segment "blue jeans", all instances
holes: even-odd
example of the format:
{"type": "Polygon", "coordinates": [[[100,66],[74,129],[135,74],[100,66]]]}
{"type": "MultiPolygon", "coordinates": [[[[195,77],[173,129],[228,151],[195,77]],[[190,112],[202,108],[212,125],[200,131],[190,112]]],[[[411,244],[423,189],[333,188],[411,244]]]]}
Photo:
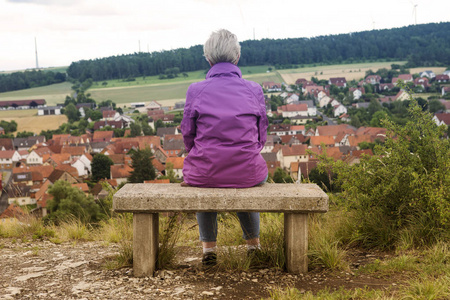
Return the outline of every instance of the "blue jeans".
{"type": "MultiPolygon", "coordinates": [[[[215,242],[217,238],[217,212],[201,212],[196,214],[197,219],[199,226],[200,241],[204,242],[215,242]]],[[[257,238],[259,238],[260,226],[260,220],[258,212],[237,212],[237,216],[238,216],[243,233],[243,238],[246,240],[257,238]]],[[[258,185],[264,184],[268,180],[268,175],[263,181],[257,184],[258,185]]]]}

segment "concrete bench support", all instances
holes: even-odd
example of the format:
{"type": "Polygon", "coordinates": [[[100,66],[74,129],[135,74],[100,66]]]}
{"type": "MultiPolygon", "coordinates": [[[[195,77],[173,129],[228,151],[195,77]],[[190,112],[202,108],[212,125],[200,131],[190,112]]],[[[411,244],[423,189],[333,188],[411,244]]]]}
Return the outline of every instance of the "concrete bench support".
{"type": "Polygon", "coordinates": [[[133,272],[136,277],[147,276],[155,270],[159,245],[159,213],[135,213],[133,216],[133,272]]]}
{"type": "Polygon", "coordinates": [[[307,273],[308,263],[307,257],[308,241],[308,213],[323,213],[328,211],[328,197],[316,184],[265,184],[261,186],[245,189],[202,188],[182,187],[178,184],[127,184],[114,195],[113,202],[113,209],[117,212],[133,212],[133,268],[135,276],[152,276],[155,270],[158,252],[159,212],[207,212],[211,211],[224,212],[284,212],[284,225],[286,260],[288,273],[307,273]]]}

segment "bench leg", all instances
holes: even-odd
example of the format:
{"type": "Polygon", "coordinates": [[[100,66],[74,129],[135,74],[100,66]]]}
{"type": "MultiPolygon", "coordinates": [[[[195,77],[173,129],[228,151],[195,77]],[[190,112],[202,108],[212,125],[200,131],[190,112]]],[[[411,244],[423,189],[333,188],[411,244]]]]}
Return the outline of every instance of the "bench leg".
{"type": "Polygon", "coordinates": [[[308,269],[308,261],[307,257],[308,243],[308,214],[284,213],[284,225],[286,262],[287,270],[290,273],[298,274],[303,273],[307,273],[308,269]]]}
{"type": "Polygon", "coordinates": [[[157,257],[159,245],[159,213],[150,213],[146,214],[142,213],[133,213],[133,269],[135,277],[149,276],[153,276],[153,272],[155,271],[157,257]]]}

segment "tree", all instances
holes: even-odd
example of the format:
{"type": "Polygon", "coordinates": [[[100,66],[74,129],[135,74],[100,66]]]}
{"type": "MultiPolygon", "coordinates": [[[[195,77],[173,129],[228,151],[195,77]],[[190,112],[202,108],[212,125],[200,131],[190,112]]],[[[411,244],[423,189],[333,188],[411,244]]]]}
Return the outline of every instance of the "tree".
{"type": "Polygon", "coordinates": [[[432,113],[437,113],[435,112],[443,111],[445,110],[445,106],[438,100],[436,99],[432,99],[434,100],[430,100],[429,103],[428,108],[429,106],[429,111],[432,113]]]}
{"type": "Polygon", "coordinates": [[[47,221],[57,222],[70,219],[70,218],[74,217],[83,222],[97,222],[106,217],[101,208],[95,201],[91,195],[86,197],[84,193],[77,188],[71,186],[71,184],[62,180],[58,180],[49,189],[49,194],[54,197],[48,202],[47,207],[49,213],[46,217],[47,221]]]}
{"type": "Polygon", "coordinates": [[[450,231],[450,178],[448,170],[450,163],[450,140],[443,138],[446,130],[443,126],[438,127],[429,112],[424,112],[415,101],[411,101],[408,111],[410,119],[405,126],[395,124],[389,121],[383,122],[388,131],[384,144],[375,146],[375,156],[361,156],[361,163],[350,166],[341,161],[333,162],[333,169],[338,175],[337,179],[341,185],[343,191],[338,197],[346,203],[351,210],[354,218],[351,223],[355,224],[355,237],[364,247],[393,248],[406,237],[413,246],[431,244],[440,239],[448,239],[450,231]]]}
{"type": "Polygon", "coordinates": [[[388,119],[388,114],[384,111],[381,110],[374,113],[370,122],[370,126],[373,127],[383,127],[383,123],[382,123],[384,119],[388,119]]]}
{"type": "Polygon", "coordinates": [[[281,168],[277,168],[274,173],[273,180],[276,183],[292,183],[293,181],[292,177],[285,171],[281,168]]]}
{"type": "Polygon", "coordinates": [[[140,125],[135,123],[131,123],[130,126],[131,131],[130,136],[132,137],[141,136],[141,127],[140,125]]]}
{"type": "Polygon", "coordinates": [[[91,163],[92,177],[94,181],[98,181],[98,180],[106,178],[109,179],[110,177],[110,166],[114,164],[112,160],[107,156],[99,153],[94,156],[91,163]]]}
{"type": "Polygon", "coordinates": [[[71,103],[65,107],[64,112],[68,119],[71,123],[79,120],[80,113],[79,112],[73,103],[71,103]]]}
{"type": "Polygon", "coordinates": [[[128,178],[128,182],[133,183],[142,183],[146,180],[152,180],[156,178],[156,174],[155,169],[152,164],[153,154],[150,148],[146,148],[144,149],[140,149],[132,152],[131,156],[132,162],[132,166],[133,170],[128,178]]]}

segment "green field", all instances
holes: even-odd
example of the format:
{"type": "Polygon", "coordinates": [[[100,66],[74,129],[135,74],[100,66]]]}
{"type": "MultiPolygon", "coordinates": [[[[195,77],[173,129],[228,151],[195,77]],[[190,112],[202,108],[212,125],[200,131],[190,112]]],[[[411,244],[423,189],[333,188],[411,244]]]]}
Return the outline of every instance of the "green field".
{"type": "MultiPolygon", "coordinates": [[[[161,80],[156,76],[137,77],[135,81],[128,82],[120,80],[106,80],[107,85],[103,85],[103,81],[96,82],[88,91],[94,99],[98,102],[106,100],[111,100],[118,104],[126,105],[133,102],[163,101],[165,105],[172,105],[176,102],[185,99],[186,91],[188,87],[191,83],[203,80],[206,74],[206,70],[187,72],[188,76],[184,77],[181,73],[178,78],[161,80]]],[[[285,82],[289,84],[294,83],[297,78],[305,78],[309,80],[312,76],[322,79],[333,77],[346,77],[348,80],[364,78],[366,71],[370,69],[375,71],[381,68],[390,68],[390,64],[404,64],[403,60],[393,62],[373,62],[337,65],[307,65],[302,68],[277,70],[268,71],[269,66],[254,66],[242,67],[241,70],[244,78],[261,84],[263,81],[285,82]]],[[[0,101],[5,100],[35,99],[44,98],[49,106],[64,102],[66,96],[72,94],[71,83],[67,82],[49,86],[11,92],[0,93],[0,101]]],[[[63,71],[65,67],[50,69],[57,71],[63,71]]]]}
{"type": "Polygon", "coordinates": [[[59,103],[64,103],[65,97],[72,94],[73,92],[71,89],[72,84],[68,82],[56,84],[40,87],[16,91],[0,93],[0,101],[9,100],[16,100],[39,99],[45,99],[48,106],[53,106],[59,103]]]}

